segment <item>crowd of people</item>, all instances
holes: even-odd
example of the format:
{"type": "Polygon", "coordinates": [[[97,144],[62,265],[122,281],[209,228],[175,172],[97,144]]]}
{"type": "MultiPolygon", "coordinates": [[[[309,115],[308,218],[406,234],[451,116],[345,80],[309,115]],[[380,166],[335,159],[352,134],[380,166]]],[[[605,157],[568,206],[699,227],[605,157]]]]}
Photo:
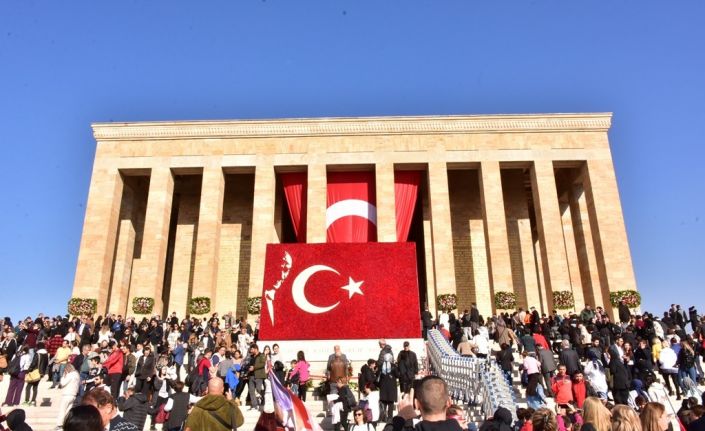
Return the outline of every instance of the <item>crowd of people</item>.
{"type": "MultiPolygon", "coordinates": [[[[430,376],[419,379],[419,358],[406,342],[396,356],[385,340],[379,340],[379,357],[370,359],[356,371],[339,346],[335,346],[326,366],[325,383],[315,390],[326,399],[335,429],[370,431],[383,424],[386,431],[464,429],[533,431],[575,431],[585,426],[587,431],[657,431],[655,427],[674,430],[705,431],[700,386],[705,381],[701,361],[705,344],[705,321],[692,306],[687,312],[675,304],[660,317],[645,313],[635,315],[622,303],[618,310],[619,321],[613,322],[602,308],[586,306],[580,313],[542,315],[534,308],[484,318],[474,305],[459,315],[443,312],[435,318],[427,309],[421,317],[424,334],[431,328],[437,328],[461,355],[497,360],[509,384],[521,383],[528,407],[517,411],[518,422],[512,423],[512,413],[501,409],[481,424],[470,420],[466,406],[451,404],[444,381],[430,376]],[[683,402],[678,410],[671,404],[669,395],[683,402]]],[[[140,430],[160,424],[163,430],[233,429],[243,424],[242,409],[262,411],[272,376],[305,401],[314,380],[303,349],[291,358],[284,358],[276,344],[264,346],[257,342],[257,331],[243,318],[215,314],[206,319],[172,316],[138,320],[112,315],[101,317],[40,316],[15,322],[6,317],[0,342],[0,376],[10,379],[3,406],[36,406],[40,380],[51,382],[48,391],[57,391],[59,401],[56,428],[66,430],[91,429],[88,423],[100,424],[100,430],[140,430]]],[[[10,429],[27,429],[22,409],[15,409],[5,419],[10,429]]],[[[258,429],[273,429],[265,424],[276,423],[263,412],[258,429]]]]}

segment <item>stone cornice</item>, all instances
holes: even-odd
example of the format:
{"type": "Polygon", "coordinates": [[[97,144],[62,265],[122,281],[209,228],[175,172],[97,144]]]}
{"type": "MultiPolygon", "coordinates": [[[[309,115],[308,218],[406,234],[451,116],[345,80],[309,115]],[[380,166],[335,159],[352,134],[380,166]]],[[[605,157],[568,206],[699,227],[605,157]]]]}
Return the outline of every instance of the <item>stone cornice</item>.
{"type": "Polygon", "coordinates": [[[606,131],[611,127],[611,113],[590,113],[584,114],[485,115],[481,116],[433,116],[397,117],[320,118],[253,120],[107,123],[92,123],[95,140],[102,141],[219,138],[254,138],[277,137],[393,135],[402,135],[488,133],[528,133],[606,131]]]}

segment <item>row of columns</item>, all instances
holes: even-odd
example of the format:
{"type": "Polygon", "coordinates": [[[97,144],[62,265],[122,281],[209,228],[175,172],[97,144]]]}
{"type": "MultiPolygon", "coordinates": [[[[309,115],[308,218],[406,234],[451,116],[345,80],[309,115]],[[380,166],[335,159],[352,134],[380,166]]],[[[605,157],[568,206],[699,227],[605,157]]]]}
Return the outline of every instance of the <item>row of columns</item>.
{"type": "MultiPolygon", "coordinates": [[[[567,247],[564,238],[564,222],[559,205],[553,161],[536,159],[531,166],[531,179],[539,242],[537,261],[550,308],[551,290],[571,290],[571,280],[592,280],[594,294],[585,300],[609,305],[605,293],[611,290],[636,289],[614,172],[610,159],[585,161],[580,176],[581,193],[570,193],[571,227],[577,234],[572,247],[567,247]],[[571,267],[570,261],[584,264],[571,267]]],[[[107,304],[111,276],[125,276],[126,268],[112,268],[115,254],[129,252],[115,243],[124,184],[118,170],[96,166],[93,173],[74,289],[74,297],[96,297],[101,312],[121,304],[107,304]]],[[[134,260],[127,310],[135,296],[146,296],[155,298],[155,311],[163,310],[162,297],[175,176],[167,165],[151,169],[140,259],[134,260]]],[[[429,217],[425,217],[428,295],[430,308],[436,307],[432,298],[439,294],[456,292],[447,163],[433,161],[428,163],[427,180],[429,217]]],[[[212,159],[203,171],[191,296],[207,296],[216,299],[220,235],[224,196],[224,174],[220,159],[212,159]]],[[[490,288],[494,292],[514,290],[500,166],[499,161],[481,161],[479,170],[481,200],[487,248],[490,288]]],[[[249,296],[261,295],[265,244],[278,241],[274,220],[276,178],[271,159],[262,157],[255,167],[249,296]]],[[[326,242],[325,210],[326,204],[326,165],[315,158],[308,168],[307,215],[307,243],[326,242]]],[[[377,199],[378,239],[383,242],[396,240],[394,199],[377,199]]],[[[394,163],[380,163],[375,166],[377,197],[394,196],[394,163]]]]}

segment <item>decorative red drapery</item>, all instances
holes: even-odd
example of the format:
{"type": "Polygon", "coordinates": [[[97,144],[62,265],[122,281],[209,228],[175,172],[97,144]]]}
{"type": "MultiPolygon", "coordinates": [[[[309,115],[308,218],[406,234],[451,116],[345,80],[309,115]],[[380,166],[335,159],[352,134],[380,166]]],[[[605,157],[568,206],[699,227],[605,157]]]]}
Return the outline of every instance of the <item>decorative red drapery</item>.
{"type": "Polygon", "coordinates": [[[352,242],[373,242],[377,240],[376,223],[376,204],[374,172],[330,172],[327,176],[327,205],[326,214],[327,242],[331,243],[352,242]]]}
{"type": "Polygon", "coordinates": [[[307,173],[298,173],[284,173],[280,175],[292,222],[298,243],[305,243],[307,226],[306,222],[307,216],[307,173]]]}
{"type": "Polygon", "coordinates": [[[403,242],[407,241],[412,220],[416,204],[421,175],[419,171],[395,171],[394,177],[395,179],[395,204],[396,222],[397,242],[403,242]]]}

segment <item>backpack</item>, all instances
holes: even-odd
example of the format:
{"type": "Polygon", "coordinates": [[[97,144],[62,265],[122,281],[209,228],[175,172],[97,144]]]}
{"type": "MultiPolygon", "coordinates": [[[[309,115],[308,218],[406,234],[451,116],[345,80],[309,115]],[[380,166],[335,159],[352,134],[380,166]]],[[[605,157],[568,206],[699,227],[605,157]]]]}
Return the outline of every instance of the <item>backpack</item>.
{"type": "Polygon", "coordinates": [[[14,356],[14,357],[10,362],[6,370],[7,374],[14,377],[18,376],[20,372],[20,356],[19,354],[14,356]]]}
{"type": "Polygon", "coordinates": [[[369,423],[372,422],[372,412],[369,406],[369,402],[366,400],[361,400],[358,404],[358,408],[362,410],[364,415],[365,421],[365,422],[369,423]]]}

